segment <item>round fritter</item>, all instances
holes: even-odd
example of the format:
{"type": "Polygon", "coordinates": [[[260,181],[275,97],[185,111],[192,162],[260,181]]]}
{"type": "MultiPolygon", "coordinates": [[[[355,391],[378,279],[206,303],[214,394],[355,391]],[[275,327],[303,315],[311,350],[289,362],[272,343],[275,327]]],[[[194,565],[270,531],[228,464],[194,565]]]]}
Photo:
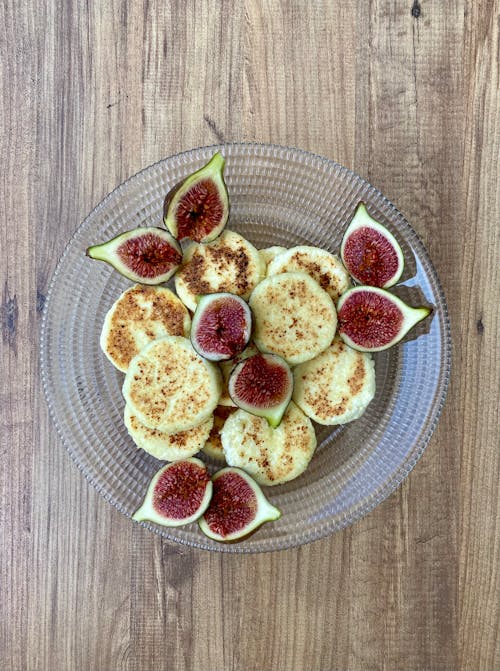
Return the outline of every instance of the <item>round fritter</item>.
{"type": "Polygon", "coordinates": [[[232,231],[226,230],[214,242],[207,244],[192,244],[185,251],[183,264],[175,277],[175,286],[179,297],[188,308],[194,312],[196,308],[196,296],[222,292],[227,292],[235,294],[247,299],[253,289],[265,274],[265,266],[259,255],[258,251],[253,245],[240,235],[232,231]]]}
{"type": "Polygon", "coordinates": [[[259,254],[266,266],[277,256],[282,253],[287,251],[286,247],[276,246],[272,246],[267,248],[259,249],[259,254]]]}
{"type": "Polygon", "coordinates": [[[294,365],[313,358],[331,344],[335,333],[337,322],[336,309],[330,296],[307,274],[300,272],[294,272],[270,276],[261,282],[253,291],[249,301],[254,317],[254,341],[259,350],[270,353],[278,354],[290,364],[294,365]]]}
{"type": "Polygon", "coordinates": [[[227,418],[221,433],[221,438],[226,460],[230,466],[242,468],[261,485],[277,485],[298,477],[307,467],[313,455],[317,442],[312,423],[294,403],[291,401],[278,427],[272,428],[266,419],[255,416],[241,409],[227,418]]]}
{"type": "Polygon", "coordinates": [[[213,426],[210,432],[210,434],[203,447],[202,451],[210,457],[219,461],[224,461],[225,459],[220,433],[228,417],[232,414],[237,411],[237,408],[219,405],[215,410],[213,416],[213,426]]]}
{"type": "Polygon", "coordinates": [[[106,315],[101,333],[100,344],[103,351],[108,358],[119,370],[126,372],[130,362],[149,342],[164,336],[188,336],[190,329],[191,321],[189,313],[178,297],[168,288],[157,286],[147,286],[138,284],[124,291],[106,315]]]}
{"type": "Polygon", "coordinates": [[[343,424],[359,418],[375,395],[375,367],[370,354],[356,351],[345,344],[337,336],[331,346],[315,358],[294,368],[294,384],[293,399],[306,415],[320,424],[329,425],[343,424]]]}
{"type": "Polygon", "coordinates": [[[220,371],[216,365],[206,360],[195,351],[188,339],[181,337],[170,336],[151,342],[131,361],[123,385],[123,394],[130,409],[140,422],[151,428],[170,434],[188,430],[207,420],[217,405],[222,385],[220,371]]]}
{"type": "Polygon", "coordinates": [[[335,303],[341,295],[351,287],[350,277],[339,258],[323,249],[311,246],[297,246],[284,251],[275,257],[267,266],[267,276],[280,274],[286,272],[304,272],[311,276],[330,296],[335,303]]]}
{"type": "Polygon", "coordinates": [[[156,429],[151,429],[142,424],[126,404],[124,414],[124,422],[129,434],[137,446],[141,448],[159,460],[170,461],[181,460],[192,456],[201,450],[209,436],[213,426],[213,418],[211,417],[196,427],[179,433],[167,434],[156,429]]]}

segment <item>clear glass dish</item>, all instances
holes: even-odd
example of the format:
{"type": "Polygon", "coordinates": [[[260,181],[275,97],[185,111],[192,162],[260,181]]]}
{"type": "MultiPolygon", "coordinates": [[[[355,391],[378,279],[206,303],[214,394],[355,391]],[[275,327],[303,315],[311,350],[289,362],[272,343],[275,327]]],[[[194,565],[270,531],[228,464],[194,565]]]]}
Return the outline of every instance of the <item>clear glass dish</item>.
{"type": "Polygon", "coordinates": [[[318,448],[305,474],[288,484],[265,489],[269,499],[283,511],[281,520],[265,525],[242,543],[224,545],[206,538],[195,524],[174,529],[145,525],[170,540],[201,548],[236,553],[261,552],[289,548],[327,536],[359,519],[387,497],[407,476],[423,452],[436,425],[445,398],[450,369],[451,345],[447,308],[437,274],[419,238],[397,209],[378,191],[354,173],[332,161],[300,150],[270,145],[236,143],[199,148],[166,159],[139,172],[108,195],[83,222],[68,245],[53,276],[44,311],[41,336],[42,379],[51,415],[66,449],[92,485],[124,514],[130,517],[142,500],[150,479],[161,463],[133,445],[122,421],[124,403],[121,392],[123,374],[116,371],[100,351],[99,336],[106,311],[130,283],[105,264],[87,259],[84,249],[137,226],[161,226],[164,195],[173,185],[208,161],[215,150],[221,150],[227,160],[225,174],[231,201],[229,228],[238,231],[257,246],[311,244],[336,252],[346,225],[360,200],[364,200],[372,214],[396,235],[405,253],[406,271],[396,292],[411,303],[433,306],[433,316],[424,321],[402,343],[375,356],[377,385],[375,398],[361,419],[341,427],[317,427],[318,448]]]}

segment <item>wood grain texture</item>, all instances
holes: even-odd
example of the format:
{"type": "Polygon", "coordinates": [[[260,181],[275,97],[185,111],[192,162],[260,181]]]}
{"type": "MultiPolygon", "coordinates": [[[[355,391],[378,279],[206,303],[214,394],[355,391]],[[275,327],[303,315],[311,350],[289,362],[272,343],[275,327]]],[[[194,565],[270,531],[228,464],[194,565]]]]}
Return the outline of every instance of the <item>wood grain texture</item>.
{"type": "Polygon", "coordinates": [[[43,3],[4,1],[0,7],[2,197],[0,203],[2,369],[0,503],[0,669],[10,670],[264,670],[500,670],[500,505],[498,297],[500,289],[500,2],[494,1],[439,3],[430,0],[270,1],[159,0],[43,3]],[[328,539],[290,551],[257,556],[221,556],[169,544],[126,520],[92,489],[64,451],[49,420],[41,389],[38,361],[38,330],[48,283],[66,242],[90,209],[127,176],[161,158],[187,148],[229,140],[258,140],[298,146],[333,158],[368,178],[398,206],[422,237],[439,272],[448,301],[453,331],[454,361],[450,391],[439,426],[423,458],[401,487],[366,518],[328,539]]]}

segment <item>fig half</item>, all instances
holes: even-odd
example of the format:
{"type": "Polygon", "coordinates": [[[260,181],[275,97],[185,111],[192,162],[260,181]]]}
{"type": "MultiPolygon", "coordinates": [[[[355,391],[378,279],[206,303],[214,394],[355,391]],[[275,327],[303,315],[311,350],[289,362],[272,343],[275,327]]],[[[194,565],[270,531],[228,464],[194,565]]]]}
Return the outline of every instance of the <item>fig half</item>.
{"type": "Polygon", "coordinates": [[[339,333],[346,344],[359,351],[370,352],[381,351],[387,349],[401,340],[413,326],[430,314],[430,307],[410,307],[400,299],[384,289],[374,287],[360,286],[349,290],[339,298],[337,309],[339,333]]]}
{"type": "Polygon", "coordinates": [[[267,521],[278,520],[281,516],[281,511],[268,502],[259,486],[248,474],[237,468],[228,467],[218,471],[212,478],[213,486],[213,496],[207,509],[198,522],[201,529],[208,537],[218,541],[229,542],[243,539],[267,521]]]}
{"type": "Polygon", "coordinates": [[[86,255],[93,259],[104,261],[111,265],[121,274],[131,280],[142,284],[155,285],[167,282],[180,266],[182,259],[182,251],[179,244],[167,230],[156,228],[140,227],[121,234],[107,242],[89,247],[86,251],[86,255]]]}
{"type": "Polygon", "coordinates": [[[350,275],[360,284],[383,288],[387,288],[396,284],[401,277],[404,267],[404,258],[400,245],[389,230],[370,216],[364,203],[360,201],[354,216],[343,237],[340,250],[342,260],[350,275]]]}
{"type": "Polygon", "coordinates": [[[163,526],[174,527],[183,525],[195,521],[207,510],[212,494],[213,486],[204,463],[196,458],[189,458],[184,460],[172,462],[160,469],[152,479],[143,503],[139,509],[133,514],[132,518],[137,521],[150,521],[163,526]]]}
{"type": "Polygon", "coordinates": [[[275,354],[266,354],[259,353],[244,360],[235,366],[229,378],[228,387],[229,394],[234,403],[240,408],[254,415],[265,418],[272,427],[277,427],[280,423],[292,396],[293,388],[293,376],[289,367],[285,360],[275,354]]]}
{"type": "Polygon", "coordinates": [[[222,361],[231,359],[241,353],[249,342],[252,326],[252,317],[250,309],[246,302],[238,296],[230,293],[216,293],[200,297],[192,320],[191,339],[193,346],[199,354],[211,361],[222,361]]]}
{"type": "Polygon", "coordinates": [[[223,230],[227,222],[229,211],[229,200],[226,186],[223,175],[225,159],[218,151],[206,165],[174,187],[167,195],[164,202],[164,223],[174,237],[180,240],[186,238],[198,242],[209,242],[215,239],[223,230]]]}

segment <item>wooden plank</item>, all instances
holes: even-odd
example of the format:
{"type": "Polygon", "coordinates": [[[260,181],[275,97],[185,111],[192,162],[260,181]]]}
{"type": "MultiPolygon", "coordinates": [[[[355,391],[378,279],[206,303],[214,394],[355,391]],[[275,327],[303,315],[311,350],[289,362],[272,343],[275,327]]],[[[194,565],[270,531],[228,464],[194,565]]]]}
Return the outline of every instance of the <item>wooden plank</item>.
{"type": "Polygon", "coordinates": [[[2,77],[0,152],[4,159],[0,221],[2,347],[0,364],[9,384],[1,393],[0,546],[0,668],[10,669],[102,669],[130,671],[160,668],[219,670],[306,669],[500,669],[498,543],[500,532],[498,430],[499,359],[498,355],[499,227],[499,1],[442,3],[384,0],[310,3],[270,0],[173,2],[109,0],[99,3],[18,3],[7,0],[0,7],[0,58],[2,77]],[[295,145],[334,158],[370,179],[400,208],[422,237],[439,272],[449,304],[454,340],[454,368],[448,400],[438,429],[421,461],[402,487],[370,515],[342,533],[296,550],[256,556],[222,556],[171,544],[128,522],[91,488],[72,463],[57,438],[41,394],[38,364],[38,327],[49,280],[67,240],[90,209],[123,179],[162,157],[195,146],[240,139],[295,145]]]}

